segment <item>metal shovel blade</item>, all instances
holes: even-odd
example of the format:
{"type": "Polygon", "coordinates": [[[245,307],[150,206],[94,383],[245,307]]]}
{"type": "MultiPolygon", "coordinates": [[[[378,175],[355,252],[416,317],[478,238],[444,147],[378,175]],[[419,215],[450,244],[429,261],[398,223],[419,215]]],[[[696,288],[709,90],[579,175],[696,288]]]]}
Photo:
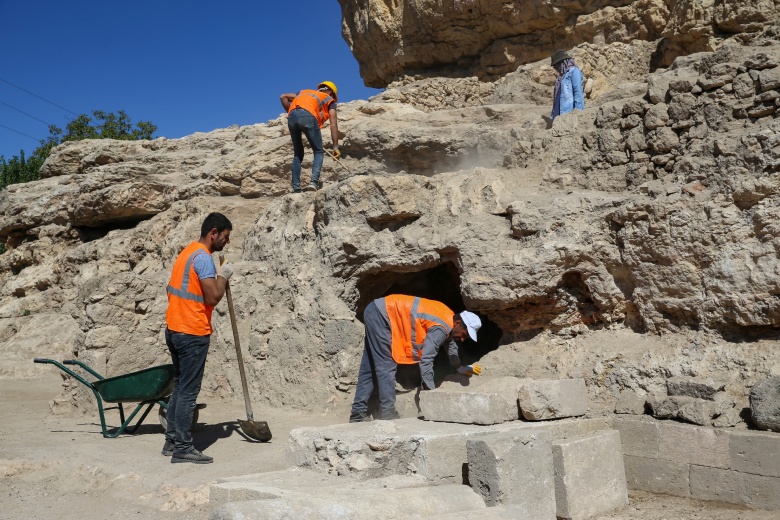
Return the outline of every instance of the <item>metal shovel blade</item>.
{"type": "MultiPolygon", "coordinates": [[[[266,421],[254,421],[247,383],[242,354],[240,346],[238,330],[230,285],[226,281],[225,288],[225,295],[227,300],[237,359],[243,394],[247,415],[247,420],[236,419],[241,429],[247,437],[263,442],[271,441],[272,435],[266,421]]],[[[220,265],[224,264],[224,257],[220,254],[220,265]]]]}
{"type": "Polygon", "coordinates": [[[263,442],[267,442],[271,440],[272,434],[266,421],[257,421],[236,419],[244,434],[253,439],[263,442]]]}

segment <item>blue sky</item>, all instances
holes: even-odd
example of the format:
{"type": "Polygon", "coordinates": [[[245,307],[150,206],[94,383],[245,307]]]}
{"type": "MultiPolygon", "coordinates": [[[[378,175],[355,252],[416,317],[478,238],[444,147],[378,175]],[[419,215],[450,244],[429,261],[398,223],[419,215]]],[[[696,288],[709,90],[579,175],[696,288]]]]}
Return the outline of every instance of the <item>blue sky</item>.
{"type": "Polygon", "coordinates": [[[49,0],[0,0],[0,154],[9,159],[23,149],[28,156],[38,145],[36,140],[48,137],[48,122],[63,128],[74,115],[98,110],[127,112],[133,122],[150,121],[159,127],[155,135],[174,138],[224,127],[264,122],[282,113],[279,94],[314,87],[327,78],[339,86],[339,102],[366,98],[380,91],[363,86],[357,63],[341,35],[341,10],[337,0],[256,1],[178,0],[119,2],[84,0],[69,2],[49,0]],[[30,91],[34,96],[11,85],[30,91]]]}

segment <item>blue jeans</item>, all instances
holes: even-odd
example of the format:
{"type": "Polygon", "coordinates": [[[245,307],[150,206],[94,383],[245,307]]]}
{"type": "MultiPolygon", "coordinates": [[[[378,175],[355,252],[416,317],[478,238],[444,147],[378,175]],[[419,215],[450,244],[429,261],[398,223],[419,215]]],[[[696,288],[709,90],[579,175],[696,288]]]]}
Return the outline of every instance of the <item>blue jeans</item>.
{"type": "Polygon", "coordinates": [[[304,109],[299,108],[291,111],[288,115],[288,126],[293,145],[294,153],[294,157],[292,163],[292,188],[296,191],[300,190],[301,165],[304,155],[304,147],[302,136],[304,133],[312,148],[314,156],[313,159],[311,182],[318,184],[324,156],[321,131],[318,123],[315,117],[311,113],[304,109]]]}
{"type": "Polygon", "coordinates": [[[174,454],[183,454],[193,449],[192,437],[191,432],[193,416],[196,406],[196,400],[200,390],[211,336],[197,336],[171,331],[166,328],[165,335],[166,343],[170,351],[174,368],[174,387],[168,403],[166,440],[174,443],[174,454]]]}
{"type": "Polygon", "coordinates": [[[395,387],[397,364],[392,358],[391,349],[391,334],[390,325],[387,319],[379,310],[375,302],[371,302],[365,309],[364,314],[365,335],[363,356],[360,365],[355,395],[351,411],[353,415],[367,412],[367,404],[375,388],[377,388],[380,406],[380,417],[393,417],[396,413],[395,405],[396,397],[395,387]]]}

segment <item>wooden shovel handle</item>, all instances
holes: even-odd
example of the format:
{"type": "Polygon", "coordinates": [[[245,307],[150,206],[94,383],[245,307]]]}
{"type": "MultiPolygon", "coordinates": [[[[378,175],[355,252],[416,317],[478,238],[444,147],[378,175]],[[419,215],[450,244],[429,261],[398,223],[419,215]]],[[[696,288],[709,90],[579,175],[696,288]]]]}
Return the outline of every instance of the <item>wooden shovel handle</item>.
{"type": "MultiPolygon", "coordinates": [[[[251,405],[249,395],[242,354],[240,345],[239,336],[234,307],[229,281],[226,279],[225,293],[227,300],[236,351],[245,404],[247,416],[247,420],[253,421],[253,414],[251,405]]],[[[224,264],[224,256],[220,254],[220,265],[224,264]]]]}

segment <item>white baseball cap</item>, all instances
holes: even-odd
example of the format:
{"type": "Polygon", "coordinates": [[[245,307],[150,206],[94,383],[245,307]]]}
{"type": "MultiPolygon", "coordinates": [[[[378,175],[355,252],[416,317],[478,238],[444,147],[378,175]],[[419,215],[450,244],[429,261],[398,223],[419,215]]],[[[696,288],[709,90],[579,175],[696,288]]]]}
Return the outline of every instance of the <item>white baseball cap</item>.
{"type": "Polygon", "coordinates": [[[467,311],[462,311],[460,314],[460,318],[466,326],[470,337],[473,341],[477,342],[477,332],[481,327],[482,324],[480,318],[475,314],[471,312],[467,311]]]}

